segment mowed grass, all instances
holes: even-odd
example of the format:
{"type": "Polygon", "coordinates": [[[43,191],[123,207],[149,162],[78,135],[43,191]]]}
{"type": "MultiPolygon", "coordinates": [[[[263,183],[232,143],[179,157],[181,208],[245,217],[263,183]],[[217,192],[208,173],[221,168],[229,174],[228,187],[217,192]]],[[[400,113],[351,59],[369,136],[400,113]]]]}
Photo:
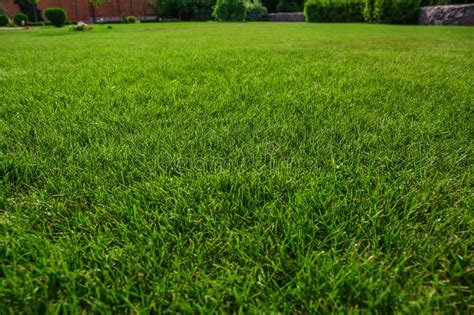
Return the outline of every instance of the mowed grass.
{"type": "Polygon", "coordinates": [[[259,23],[205,23],[156,24],[97,26],[90,34],[50,28],[21,31],[0,31],[1,177],[0,313],[76,313],[82,311],[106,313],[165,312],[194,313],[323,313],[335,312],[470,313],[474,311],[473,161],[474,29],[461,27],[430,27],[347,24],[259,23]]]}

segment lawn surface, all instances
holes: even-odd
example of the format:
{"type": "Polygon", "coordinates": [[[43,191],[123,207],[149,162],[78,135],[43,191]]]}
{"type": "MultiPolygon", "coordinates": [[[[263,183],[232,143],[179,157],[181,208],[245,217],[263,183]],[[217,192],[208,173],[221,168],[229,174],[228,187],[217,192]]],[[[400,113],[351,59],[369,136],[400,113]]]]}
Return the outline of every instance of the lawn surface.
{"type": "Polygon", "coordinates": [[[349,24],[257,23],[205,23],[124,25],[98,26],[89,34],[50,28],[0,32],[0,314],[90,310],[99,312],[166,311],[185,313],[234,312],[276,312],[307,313],[369,309],[383,312],[426,313],[438,311],[468,313],[474,310],[473,119],[474,87],[474,28],[397,26],[349,24]]]}

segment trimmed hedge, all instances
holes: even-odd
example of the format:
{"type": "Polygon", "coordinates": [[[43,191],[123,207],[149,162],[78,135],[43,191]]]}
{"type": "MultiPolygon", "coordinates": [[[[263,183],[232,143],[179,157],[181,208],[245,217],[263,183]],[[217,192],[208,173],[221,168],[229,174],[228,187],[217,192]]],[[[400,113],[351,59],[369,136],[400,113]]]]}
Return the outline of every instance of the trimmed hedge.
{"type": "Polygon", "coordinates": [[[244,21],[246,17],[246,9],[244,1],[240,0],[218,0],[214,8],[213,15],[217,20],[222,21],[244,21]]]}
{"type": "Polygon", "coordinates": [[[8,26],[9,22],[8,16],[4,14],[0,14],[0,27],[3,27],[8,26]]]}
{"type": "Polygon", "coordinates": [[[360,22],[364,21],[372,23],[397,24],[412,24],[416,23],[420,8],[420,0],[364,0],[364,2],[355,0],[340,1],[328,0],[309,0],[305,5],[304,13],[307,22],[360,22]]]}
{"type": "Polygon", "coordinates": [[[416,24],[420,8],[420,0],[375,0],[373,8],[373,13],[369,15],[372,17],[372,21],[379,23],[390,24],[416,24]]]}
{"type": "Polygon", "coordinates": [[[17,13],[13,18],[14,23],[18,26],[23,26],[28,24],[29,20],[28,16],[25,14],[21,13],[17,13]]]}
{"type": "Polygon", "coordinates": [[[44,12],[45,17],[56,27],[63,27],[67,20],[67,14],[65,10],[59,7],[49,7],[51,8],[47,8],[44,12]]]}
{"type": "Polygon", "coordinates": [[[360,22],[364,21],[364,17],[362,13],[364,9],[364,3],[360,1],[355,1],[349,0],[345,1],[319,0],[311,0],[305,3],[304,12],[305,18],[307,22],[360,22]]]}
{"type": "Polygon", "coordinates": [[[256,1],[246,3],[246,9],[247,11],[246,16],[246,20],[249,21],[259,21],[263,20],[267,13],[267,9],[262,4],[262,3],[257,0],[254,0],[256,1]]]}
{"type": "Polygon", "coordinates": [[[372,23],[376,22],[374,14],[375,0],[365,0],[365,5],[363,11],[363,16],[365,21],[371,23],[372,23]]]}

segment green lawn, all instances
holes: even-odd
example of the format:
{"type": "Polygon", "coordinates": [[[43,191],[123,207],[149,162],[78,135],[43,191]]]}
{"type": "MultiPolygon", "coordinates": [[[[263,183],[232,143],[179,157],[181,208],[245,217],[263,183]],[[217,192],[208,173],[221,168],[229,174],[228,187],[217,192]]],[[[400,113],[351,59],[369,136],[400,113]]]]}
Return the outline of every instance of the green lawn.
{"type": "Polygon", "coordinates": [[[473,118],[474,90],[474,28],[398,26],[350,24],[258,23],[176,23],[99,26],[87,33],[50,28],[0,32],[0,313],[78,312],[84,310],[106,313],[140,312],[219,313],[318,313],[359,311],[417,313],[471,313],[474,308],[473,118]]]}

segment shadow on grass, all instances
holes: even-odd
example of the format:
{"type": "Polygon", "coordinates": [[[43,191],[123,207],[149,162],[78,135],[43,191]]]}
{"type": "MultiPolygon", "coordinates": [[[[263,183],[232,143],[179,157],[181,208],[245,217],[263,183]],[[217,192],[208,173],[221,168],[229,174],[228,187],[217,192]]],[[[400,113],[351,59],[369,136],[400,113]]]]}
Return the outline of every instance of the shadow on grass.
{"type": "Polygon", "coordinates": [[[94,33],[94,31],[83,32],[71,31],[65,29],[64,32],[44,32],[32,34],[31,36],[38,37],[47,37],[45,38],[52,37],[60,37],[73,36],[77,36],[81,34],[87,34],[94,33]]]}

